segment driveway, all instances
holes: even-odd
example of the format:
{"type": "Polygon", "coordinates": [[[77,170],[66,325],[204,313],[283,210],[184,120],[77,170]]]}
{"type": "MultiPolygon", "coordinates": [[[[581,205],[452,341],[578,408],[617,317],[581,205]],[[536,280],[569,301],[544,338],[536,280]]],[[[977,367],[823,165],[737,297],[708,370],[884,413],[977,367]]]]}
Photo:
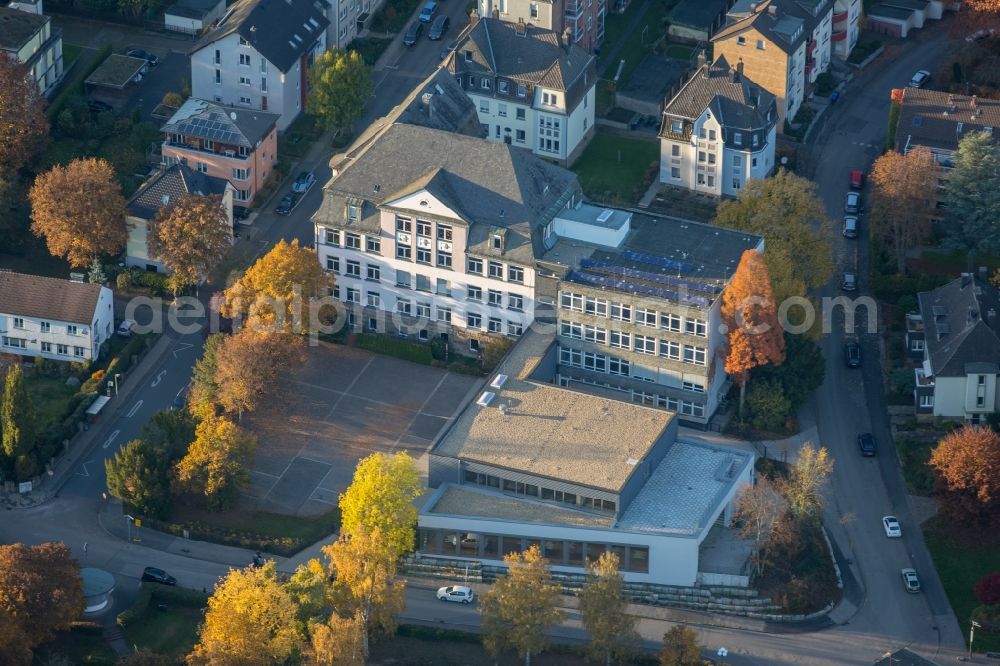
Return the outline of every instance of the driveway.
{"type": "Polygon", "coordinates": [[[190,79],[190,60],[188,56],[176,52],[159,49],[146,48],[159,58],[157,66],[150,68],[148,73],[122,107],[119,112],[123,115],[131,114],[135,108],[139,110],[144,121],[160,122],[151,117],[152,112],[161,102],[165,94],[171,92],[180,93],[184,80],[190,79]]]}

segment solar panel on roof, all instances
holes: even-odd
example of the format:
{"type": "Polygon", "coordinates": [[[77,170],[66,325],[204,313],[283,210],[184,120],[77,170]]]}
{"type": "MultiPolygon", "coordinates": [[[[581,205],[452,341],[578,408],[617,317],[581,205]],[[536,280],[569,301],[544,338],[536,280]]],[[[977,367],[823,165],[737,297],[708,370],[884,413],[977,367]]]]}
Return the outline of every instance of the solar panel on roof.
{"type": "Polygon", "coordinates": [[[684,294],[671,290],[639,284],[626,280],[618,280],[603,276],[590,273],[573,271],[570,276],[584,283],[612,288],[616,290],[674,300],[686,303],[699,305],[707,307],[710,303],[709,299],[689,294],[684,294]]]}
{"type": "Polygon", "coordinates": [[[597,271],[621,275],[628,277],[670,285],[716,295],[721,290],[717,286],[649,272],[585,258],[580,261],[581,267],[593,269],[597,271]]]}
{"type": "Polygon", "coordinates": [[[653,255],[649,255],[632,251],[625,251],[622,256],[629,260],[665,267],[680,271],[690,271],[696,267],[688,262],[678,261],[663,257],[653,255]]]}

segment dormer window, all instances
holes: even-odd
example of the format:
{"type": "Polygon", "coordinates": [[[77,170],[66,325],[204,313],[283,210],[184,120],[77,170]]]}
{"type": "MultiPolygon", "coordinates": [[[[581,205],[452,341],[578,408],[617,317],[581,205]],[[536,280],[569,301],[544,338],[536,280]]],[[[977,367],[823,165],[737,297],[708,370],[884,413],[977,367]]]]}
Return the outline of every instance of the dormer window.
{"type": "Polygon", "coordinates": [[[239,36],[239,45],[242,46],[248,46],[250,43],[241,36],[240,38],[239,36]]]}
{"type": "Polygon", "coordinates": [[[502,94],[508,94],[508,83],[505,81],[498,81],[498,92],[502,94]]]}
{"type": "Polygon", "coordinates": [[[521,97],[526,97],[526,86],[523,84],[518,84],[517,91],[518,96],[521,97]]]}
{"type": "Polygon", "coordinates": [[[471,50],[467,50],[464,52],[465,62],[468,62],[466,63],[472,62],[473,58],[473,53],[471,50]]]}
{"type": "Polygon", "coordinates": [[[763,40],[757,40],[756,47],[756,48],[760,50],[764,50],[765,48],[765,41],[763,40]]]}
{"type": "Polygon", "coordinates": [[[756,148],[759,144],[759,135],[755,133],[752,136],[752,146],[756,148]]]}
{"type": "Polygon", "coordinates": [[[503,238],[501,234],[498,233],[491,236],[491,247],[495,250],[502,251],[503,243],[503,238]]]}
{"type": "Polygon", "coordinates": [[[347,205],[347,219],[349,223],[357,222],[359,218],[359,206],[355,205],[347,205]]]}
{"type": "Polygon", "coordinates": [[[740,45],[745,45],[747,39],[743,36],[738,36],[737,39],[737,44],[740,45]]]}
{"type": "Polygon", "coordinates": [[[484,77],[481,81],[481,87],[486,90],[489,90],[491,86],[490,85],[490,81],[489,79],[484,77]]]}
{"type": "Polygon", "coordinates": [[[742,146],[742,133],[740,132],[734,132],[733,139],[734,144],[738,146],[742,146]]]}
{"type": "Polygon", "coordinates": [[[681,120],[675,120],[677,119],[671,121],[671,132],[676,133],[681,133],[683,128],[683,124],[681,120]]]}

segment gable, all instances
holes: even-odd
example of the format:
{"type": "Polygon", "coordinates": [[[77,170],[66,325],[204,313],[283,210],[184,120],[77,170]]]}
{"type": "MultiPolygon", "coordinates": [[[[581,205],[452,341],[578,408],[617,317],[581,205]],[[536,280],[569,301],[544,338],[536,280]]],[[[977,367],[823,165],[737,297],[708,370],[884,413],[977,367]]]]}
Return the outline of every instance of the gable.
{"type": "Polygon", "coordinates": [[[465,221],[459,214],[444,203],[438,198],[423,189],[419,191],[384,202],[383,205],[406,210],[413,211],[414,215],[427,214],[461,221],[465,221]]]}

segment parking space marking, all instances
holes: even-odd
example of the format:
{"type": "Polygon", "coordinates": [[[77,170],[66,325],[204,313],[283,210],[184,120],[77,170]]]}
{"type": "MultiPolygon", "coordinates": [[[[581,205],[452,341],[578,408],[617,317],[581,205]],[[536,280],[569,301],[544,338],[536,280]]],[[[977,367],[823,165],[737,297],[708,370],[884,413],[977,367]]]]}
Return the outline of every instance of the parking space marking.
{"type": "Polygon", "coordinates": [[[120,430],[114,430],[110,435],[101,448],[107,449],[115,439],[120,433],[120,430]]]}
{"type": "Polygon", "coordinates": [[[143,400],[139,400],[131,409],[127,414],[127,417],[130,418],[134,416],[136,412],[140,409],[143,404],[143,400]]]}
{"type": "Polygon", "coordinates": [[[413,425],[418,417],[422,414],[425,409],[446,379],[450,376],[450,372],[445,372],[439,381],[435,386],[433,390],[428,393],[428,396],[424,402],[414,414],[390,449],[390,451],[395,451],[402,439],[413,425]]]}

